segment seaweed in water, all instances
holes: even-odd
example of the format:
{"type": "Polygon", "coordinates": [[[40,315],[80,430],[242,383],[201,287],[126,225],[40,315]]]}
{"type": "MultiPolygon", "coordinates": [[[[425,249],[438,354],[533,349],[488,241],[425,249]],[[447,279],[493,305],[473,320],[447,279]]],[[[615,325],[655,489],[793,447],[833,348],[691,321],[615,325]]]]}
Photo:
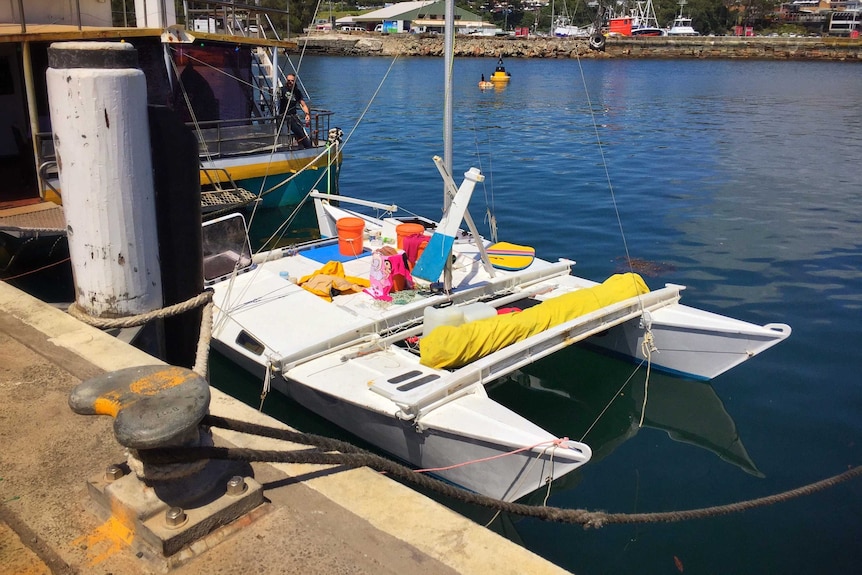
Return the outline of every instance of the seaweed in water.
{"type": "Polygon", "coordinates": [[[676,269],[674,265],[662,262],[651,261],[639,258],[629,258],[625,256],[615,258],[618,263],[617,272],[623,272],[632,271],[648,277],[654,277],[667,272],[672,272],[676,269]]]}

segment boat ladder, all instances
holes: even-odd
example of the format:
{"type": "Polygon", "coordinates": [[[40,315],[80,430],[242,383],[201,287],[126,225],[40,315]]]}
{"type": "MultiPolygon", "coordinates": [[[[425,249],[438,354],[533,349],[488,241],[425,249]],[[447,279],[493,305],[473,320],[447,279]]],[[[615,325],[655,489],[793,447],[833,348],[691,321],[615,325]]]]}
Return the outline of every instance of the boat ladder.
{"type": "Polygon", "coordinates": [[[255,194],[237,185],[228,172],[222,168],[202,168],[201,172],[209,183],[202,186],[201,195],[201,206],[204,213],[233,206],[240,207],[260,200],[255,194]]]}

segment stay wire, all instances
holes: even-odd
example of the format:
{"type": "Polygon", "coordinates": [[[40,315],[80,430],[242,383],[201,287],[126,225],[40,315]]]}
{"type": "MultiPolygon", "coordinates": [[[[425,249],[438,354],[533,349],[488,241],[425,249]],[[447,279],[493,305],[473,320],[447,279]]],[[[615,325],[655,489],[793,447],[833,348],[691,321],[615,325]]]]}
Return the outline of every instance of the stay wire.
{"type": "MultiPolygon", "coordinates": [[[[491,136],[489,129],[488,134],[488,160],[489,166],[487,176],[482,184],[486,207],[484,220],[489,226],[490,239],[491,243],[496,243],[498,239],[497,232],[497,224],[494,197],[495,199],[493,180],[492,158],[491,147],[491,136]],[[488,191],[488,183],[490,183],[490,199],[488,191]]],[[[474,137],[474,143],[476,150],[476,156],[480,171],[484,174],[485,172],[482,162],[481,150],[479,145],[478,130],[475,121],[475,116],[471,116],[470,120],[472,124],[474,137]]]]}
{"type": "MultiPolygon", "coordinates": [[[[626,236],[622,222],[619,208],[615,194],[615,190],[609,172],[607,159],[604,153],[604,149],[595,114],[587,85],[586,79],[579,53],[576,53],[576,59],[584,90],[586,100],[592,122],[592,126],[597,144],[602,166],[610,195],[615,215],[621,236],[627,264],[630,272],[634,273],[630,252],[626,236]]],[[[643,312],[643,304],[639,296],[640,305],[643,312]]]]}
{"type": "MultiPolygon", "coordinates": [[[[580,74],[596,140],[615,215],[618,225],[625,253],[626,263],[631,274],[641,313],[642,320],[647,313],[637,285],[627,240],[607,162],[594,110],[581,61],[580,54],[576,52],[578,68],[580,74]]],[[[656,350],[653,336],[650,328],[647,324],[644,328],[644,339],[642,347],[647,364],[646,378],[644,384],[644,401],[642,407],[639,426],[642,426],[645,412],[651,368],[652,351],[656,350]]]]}
{"type": "MultiPolygon", "coordinates": [[[[353,134],[364,119],[389,76],[398,58],[397,54],[391,62],[387,70],[353,127],[344,139],[343,143],[339,147],[343,151],[348,144],[353,134]]],[[[297,206],[291,213],[263,244],[263,246],[276,243],[283,238],[284,234],[299,212],[300,209],[308,199],[308,193],[297,204],[297,206]]],[[[324,176],[322,173],[318,181],[324,176]]],[[[315,186],[311,186],[310,190],[314,189],[315,186]]]]}

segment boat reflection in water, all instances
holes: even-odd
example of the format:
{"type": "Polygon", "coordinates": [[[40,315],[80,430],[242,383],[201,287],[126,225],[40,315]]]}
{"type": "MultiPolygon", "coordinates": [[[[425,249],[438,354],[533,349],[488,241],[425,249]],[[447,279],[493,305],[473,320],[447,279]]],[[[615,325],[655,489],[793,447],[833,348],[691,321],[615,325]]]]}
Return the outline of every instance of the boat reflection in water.
{"type": "MultiPolygon", "coordinates": [[[[541,423],[553,433],[586,442],[593,449],[592,464],[600,461],[611,454],[617,447],[638,433],[644,399],[644,367],[630,379],[633,365],[604,357],[581,348],[569,348],[555,357],[515,372],[488,390],[492,398],[506,406],[517,405],[525,417],[541,423]],[[572,372],[572,366],[578,366],[577,372],[572,372]]],[[[672,440],[689,444],[708,450],[727,462],[756,477],[763,477],[744,447],[734,421],[710,384],[672,377],[653,371],[650,376],[643,422],[644,427],[665,431],[672,440]]],[[[553,484],[552,492],[573,488],[579,481],[584,470],[577,470],[553,484]]]]}

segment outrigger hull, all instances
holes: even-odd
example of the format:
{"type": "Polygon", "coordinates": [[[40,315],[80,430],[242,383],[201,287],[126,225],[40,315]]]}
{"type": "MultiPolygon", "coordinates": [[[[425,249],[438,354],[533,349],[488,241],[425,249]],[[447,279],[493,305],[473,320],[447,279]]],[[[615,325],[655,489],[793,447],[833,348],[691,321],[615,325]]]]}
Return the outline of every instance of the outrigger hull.
{"type": "Polygon", "coordinates": [[[704,381],[711,380],[780,342],[790,335],[791,329],[787,324],[773,323],[761,326],[679,304],[649,312],[647,321],[641,318],[631,320],[601,335],[588,339],[588,344],[637,362],[646,362],[644,342],[646,336],[645,323],[648,323],[654,349],[650,354],[649,360],[653,368],[681,377],[704,381]]]}

